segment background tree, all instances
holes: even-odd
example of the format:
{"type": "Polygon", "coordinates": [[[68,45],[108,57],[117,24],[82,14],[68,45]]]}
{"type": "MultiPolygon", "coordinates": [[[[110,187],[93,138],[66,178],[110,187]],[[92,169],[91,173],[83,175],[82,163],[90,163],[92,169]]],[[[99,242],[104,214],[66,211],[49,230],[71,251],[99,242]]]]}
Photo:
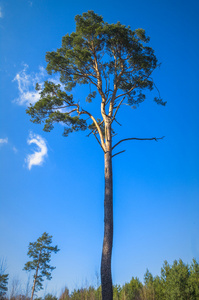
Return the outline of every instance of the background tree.
{"type": "Polygon", "coordinates": [[[4,260],[3,258],[0,262],[0,300],[3,299],[8,289],[8,279],[9,275],[7,274],[5,274],[6,269],[6,265],[4,260]]]}
{"type": "MultiPolygon", "coordinates": [[[[173,262],[173,265],[169,265],[166,260],[161,270],[161,276],[153,276],[148,269],[144,275],[144,284],[137,278],[132,277],[131,281],[129,283],[125,283],[123,286],[117,285],[113,285],[113,300],[182,300],[195,300],[199,299],[199,264],[194,258],[191,265],[187,265],[182,262],[182,260],[176,261],[173,262]]],[[[101,300],[101,294],[98,294],[99,288],[97,286],[95,290],[92,286],[87,286],[86,288],[76,289],[69,294],[69,291],[66,287],[58,300],[101,300]]],[[[21,300],[20,298],[15,300],[21,300]]]]}
{"type": "Polygon", "coordinates": [[[31,300],[33,300],[34,292],[43,288],[42,284],[43,280],[43,277],[47,277],[45,278],[49,280],[52,278],[51,275],[51,271],[55,269],[55,267],[50,266],[49,263],[51,259],[51,254],[52,252],[57,253],[59,250],[57,246],[52,246],[52,237],[48,233],[44,232],[41,237],[38,238],[36,242],[30,243],[29,244],[28,251],[27,255],[33,260],[27,262],[24,267],[24,270],[29,271],[35,270],[35,274],[33,276],[34,280],[32,289],[31,300]]]}
{"type": "MultiPolygon", "coordinates": [[[[138,29],[134,31],[118,22],[117,24],[109,24],[104,22],[102,17],[96,14],[92,11],[75,16],[76,24],[76,31],[63,37],[61,48],[56,51],[46,53],[47,69],[49,74],[56,73],[60,73],[60,80],[61,84],[56,84],[52,82],[46,81],[42,87],[37,84],[36,89],[40,91],[40,99],[34,106],[32,105],[27,109],[27,113],[31,116],[31,121],[39,124],[45,121],[44,130],[48,132],[52,130],[55,123],[61,123],[65,125],[63,136],[67,136],[70,132],[89,129],[96,139],[104,153],[105,183],[104,212],[104,234],[101,269],[102,300],[112,300],[113,298],[111,267],[111,263],[113,236],[113,192],[112,169],[112,158],[123,151],[113,154],[113,150],[120,144],[128,140],[159,140],[156,138],[138,138],[132,137],[119,140],[114,146],[112,143],[112,138],[115,133],[115,124],[119,124],[117,119],[119,110],[123,104],[135,108],[146,99],[144,90],[152,90],[155,86],[151,74],[158,66],[156,58],[154,54],[154,50],[146,45],[149,41],[143,29],[138,29]],[[85,84],[89,86],[89,91],[86,99],[81,99],[81,103],[67,92],[72,90],[78,85],[85,84]],[[96,116],[82,107],[84,101],[91,102],[95,99],[100,106],[100,110],[96,116]]],[[[161,98],[157,98],[153,99],[159,104],[165,105],[161,98]]]]}
{"type": "Polygon", "coordinates": [[[8,283],[8,276],[10,275],[6,274],[0,274],[0,299],[3,299],[8,289],[7,287],[8,283]]]}
{"type": "Polygon", "coordinates": [[[140,297],[143,285],[142,284],[137,277],[135,279],[133,276],[130,282],[130,283],[125,284],[123,288],[125,292],[126,296],[126,300],[139,300],[141,296],[140,297]]]}
{"type": "Polygon", "coordinates": [[[153,279],[153,284],[155,299],[159,299],[163,300],[165,299],[164,296],[163,284],[161,278],[159,276],[155,276],[153,279]]]}
{"type": "Polygon", "coordinates": [[[44,300],[57,300],[59,299],[55,296],[49,293],[46,295],[45,294],[44,300]]]}
{"type": "Polygon", "coordinates": [[[145,286],[144,289],[145,299],[148,300],[155,300],[155,295],[153,283],[154,283],[154,279],[152,275],[149,271],[148,268],[146,272],[144,275],[144,282],[145,286]]]}
{"type": "Polygon", "coordinates": [[[121,293],[122,289],[120,285],[114,285],[113,288],[113,300],[120,300],[121,298],[121,293]]]}
{"type": "Polygon", "coordinates": [[[60,300],[69,300],[70,299],[69,290],[66,286],[62,291],[60,296],[59,299],[60,300]]]}
{"type": "MultiPolygon", "coordinates": [[[[165,262],[162,269],[161,270],[163,285],[164,298],[162,298],[166,300],[169,299],[173,300],[178,299],[186,300],[184,299],[191,299],[190,296],[190,292],[189,279],[190,275],[189,266],[183,263],[184,262],[180,259],[178,262],[176,259],[171,267],[165,260],[165,262]]],[[[197,275],[198,279],[199,277],[199,272],[197,275]]],[[[195,293],[195,288],[194,291],[195,293]]],[[[196,299],[198,298],[193,298],[196,299]]]]}
{"type": "Polygon", "coordinates": [[[189,276],[188,283],[190,295],[190,300],[199,299],[199,264],[194,258],[189,268],[189,276]]]}

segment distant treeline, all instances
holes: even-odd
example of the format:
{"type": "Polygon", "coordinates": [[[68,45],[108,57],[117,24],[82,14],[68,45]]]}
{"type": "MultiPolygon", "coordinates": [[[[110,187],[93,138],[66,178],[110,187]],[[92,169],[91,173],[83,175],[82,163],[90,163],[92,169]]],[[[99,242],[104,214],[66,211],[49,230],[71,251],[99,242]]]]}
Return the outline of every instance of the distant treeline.
{"type": "MultiPolygon", "coordinates": [[[[142,283],[137,277],[135,278],[133,277],[130,282],[125,284],[122,286],[118,285],[114,285],[113,289],[114,293],[113,299],[116,300],[186,300],[199,300],[199,264],[194,258],[190,265],[186,264],[181,260],[173,262],[173,265],[169,265],[167,261],[165,261],[161,270],[161,276],[154,276],[147,270],[144,276],[144,282],[142,283]]],[[[95,288],[91,286],[86,288],[76,289],[70,293],[66,287],[62,292],[60,297],[58,298],[48,293],[44,298],[44,300],[96,300],[101,300],[101,287],[95,288]]],[[[22,295],[17,298],[19,299],[9,299],[12,300],[25,300],[22,295]]],[[[35,300],[43,300],[43,298],[35,298],[35,300]]]]}

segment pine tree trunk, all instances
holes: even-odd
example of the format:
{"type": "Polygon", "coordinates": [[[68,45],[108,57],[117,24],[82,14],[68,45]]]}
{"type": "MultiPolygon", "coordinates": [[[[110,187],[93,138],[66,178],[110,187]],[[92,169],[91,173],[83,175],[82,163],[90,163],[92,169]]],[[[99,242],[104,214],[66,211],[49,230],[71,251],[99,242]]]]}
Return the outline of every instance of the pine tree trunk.
{"type": "Polygon", "coordinates": [[[33,300],[34,293],[36,282],[38,269],[36,272],[34,281],[32,289],[31,299],[29,300],[33,300]]]}
{"type": "Polygon", "coordinates": [[[111,147],[112,149],[111,134],[111,125],[107,133],[107,140],[106,144],[107,146],[107,150],[104,157],[105,161],[105,186],[104,209],[104,235],[102,255],[101,264],[101,276],[102,296],[102,300],[113,300],[112,276],[111,273],[111,258],[112,254],[113,236],[113,192],[112,169],[112,152],[111,147]]]}
{"type": "Polygon", "coordinates": [[[34,281],[32,289],[31,299],[29,300],[33,300],[34,293],[36,284],[36,282],[38,274],[39,267],[41,254],[42,249],[41,248],[39,255],[37,267],[36,272],[34,277],[34,281]]]}

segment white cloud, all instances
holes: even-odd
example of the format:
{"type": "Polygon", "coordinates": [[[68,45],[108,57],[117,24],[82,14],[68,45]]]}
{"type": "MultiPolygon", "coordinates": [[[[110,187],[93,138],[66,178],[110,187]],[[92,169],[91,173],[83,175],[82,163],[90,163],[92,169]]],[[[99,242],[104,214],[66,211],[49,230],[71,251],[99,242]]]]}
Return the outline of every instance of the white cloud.
{"type": "Polygon", "coordinates": [[[0,145],[3,144],[7,144],[8,142],[8,138],[4,138],[6,139],[0,139],[0,145]]]}
{"type": "Polygon", "coordinates": [[[28,169],[31,170],[32,166],[35,165],[42,165],[42,164],[44,161],[44,159],[47,155],[47,151],[48,151],[45,140],[40,136],[35,134],[33,134],[31,133],[27,142],[29,145],[34,144],[38,145],[37,146],[37,150],[34,151],[34,153],[27,156],[26,160],[25,160],[28,166],[28,169]]]}
{"type": "Polygon", "coordinates": [[[36,83],[40,83],[39,84],[43,89],[44,85],[44,80],[48,80],[56,84],[60,84],[62,89],[63,90],[64,90],[64,86],[60,82],[58,76],[56,76],[53,78],[47,78],[47,74],[46,70],[42,67],[39,67],[39,71],[36,73],[33,72],[28,74],[27,70],[29,66],[25,63],[24,66],[23,70],[16,74],[16,75],[13,81],[17,81],[19,94],[19,97],[13,101],[20,105],[27,105],[36,103],[40,98],[40,96],[39,91],[35,90],[36,83]]]}
{"type": "Polygon", "coordinates": [[[25,64],[23,70],[16,74],[16,75],[13,81],[17,81],[18,85],[19,95],[19,97],[14,101],[20,105],[27,105],[36,103],[40,98],[40,96],[39,92],[35,90],[36,83],[43,85],[44,77],[46,76],[46,72],[44,68],[43,67],[39,67],[39,71],[40,72],[36,73],[27,74],[28,65],[25,64]]]}

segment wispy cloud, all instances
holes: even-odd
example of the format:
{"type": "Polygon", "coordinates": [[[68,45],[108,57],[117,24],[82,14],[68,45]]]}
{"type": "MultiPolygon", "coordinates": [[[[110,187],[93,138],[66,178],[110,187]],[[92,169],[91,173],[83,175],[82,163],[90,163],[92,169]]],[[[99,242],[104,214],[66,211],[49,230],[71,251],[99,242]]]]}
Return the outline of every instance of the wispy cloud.
{"type": "Polygon", "coordinates": [[[0,6],[0,18],[3,18],[2,6],[1,8],[0,6]]]}
{"type": "Polygon", "coordinates": [[[30,103],[34,104],[36,102],[40,99],[40,95],[38,91],[35,90],[35,86],[37,82],[38,83],[42,85],[45,77],[46,77],[46,72],[44,68],[43,67],[39,67],[39,72],[37,73],[31,73],[29,74],[27,73],[28,65],[25,64],[23,70],[16,74],[16,75],[13,81],[17,81],[19,93],[19,97],[14,101],[20,105],[29,105],[30,103]]]}
{"type": "Polygon", "coordinates": [[[64,87],[59,80],[57,75],[53,78],[48,78],[48,75],[46,71],[43,67],[39,67],[39,71],[35,73],[34,72],[28,73],[28,68],[30,67],[26,64],[24,64],[24,67],[22,71],[18,72],[13,80],[14,81],[16,81],[18,85],[19,97],[13,101],[20,105],[27,105],[36,103],[40,98],[40,96],[39,91],[35,90],[36,83],[40,83],[39,84],[43,89],[44,85],[44,80],[48,80],[56,84],[61,84],[61,87],[64,91],[64,87]]]}
{"type": "Polygon", "coordinates": [[[34,144],[36,144],[37,148],[34,152],[33,154],[28,155],[26,159],[25,160],[27,164],[29,170],[31,170],[32,166],[35,165],[42,165],[42,163],[43,163],[48,151],[45,140],[39,135],[34,134],[30,133],[29,138],[27,141],[27,142],[29,145],[34,144]]]}
{"type": "Polygon", "coordinates": [[[0,145],[5,144],[9,143],[8,142],[8,138],[4,138],[6,139],[0,139],[0,145]]]}
{"type": "Polygon", "coordinates": [[[19,152],[18,151],[16,147],[14,145],[13,148],[12,148],[14,152],[15,153],[19,152]]]}

